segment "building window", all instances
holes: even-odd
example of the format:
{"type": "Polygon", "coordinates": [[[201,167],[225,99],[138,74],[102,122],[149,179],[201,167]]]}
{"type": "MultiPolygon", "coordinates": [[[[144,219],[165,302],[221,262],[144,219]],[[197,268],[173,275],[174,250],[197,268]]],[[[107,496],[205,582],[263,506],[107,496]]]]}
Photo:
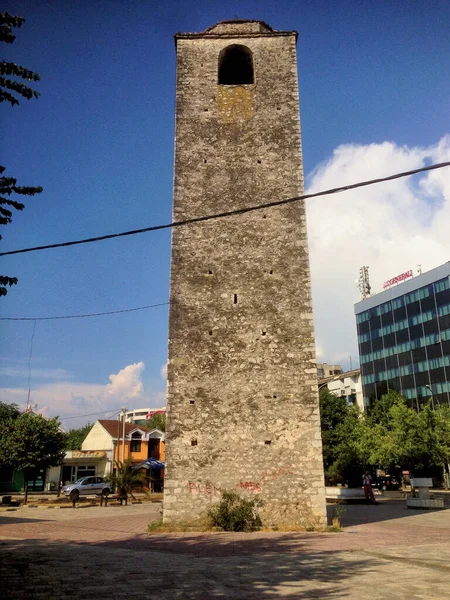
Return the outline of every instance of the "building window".
{"type": "Polygon", "coordinates": [[[435,288],[435,293],[438,293],[445,290],[449,289],[449,280],[447,277],[446,279],[439,281],[434,284],[435,288]]]}
{"type": "Polygon", "coordinates": [[[132,452],[140,452],[141,450],[141,434],[137,432],[136,432],[131,435],[130,450],[132,452]]]}
{"type": "Polygon", "coordinates": [[[251,51],[246,46],[234,44],[223,49],[219,54],[218,71],[218,81],[219,85],[240,85],[253,84],[254,80],[253,59],[251,51]]]}
{"type": "Polygon", "coordinates": [[[88,465],[84,466],[78,466],[77,469],[76,479],[80,479],[80,478],[88,476],[94,476],[95,474],[95,465],[88,465]]]}

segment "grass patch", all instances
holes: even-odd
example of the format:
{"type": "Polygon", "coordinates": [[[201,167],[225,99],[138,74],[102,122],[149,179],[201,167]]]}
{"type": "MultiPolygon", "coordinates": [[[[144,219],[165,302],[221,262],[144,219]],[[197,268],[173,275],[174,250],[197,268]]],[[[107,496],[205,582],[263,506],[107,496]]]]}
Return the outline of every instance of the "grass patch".
{"type": "Polygon", "coordinates": [[[256,498],[249,500],[243,498],[233,491],[228,491],[224,490],[222,493],[222,499],[218,504],[209,510],[207,514],[210,519],[213,526],[218,528],[223,531],[246,532],[261,530],[262,522],[257,509],[263,505],[262,501],[256,498]]]}
{"type": "Polygon", "coordinates": [[[210,519],[207,516],[194,522],[189,522],[181,521],[173,523],[163,523],[162,519],[149,523],[147,530],[148,534],[169,533],[194,532],[211,532],[216,530],[212,525],[210,519]]]}
{"type": "Polygon", "coordinates": [[[341,522],[341,518],[345,511],[345,508],[341,505],[337,505],[334,512],[334,516],[332,520],[332,524],[326,529],[331,532],[341,532],[342,530],[341,522]]]}

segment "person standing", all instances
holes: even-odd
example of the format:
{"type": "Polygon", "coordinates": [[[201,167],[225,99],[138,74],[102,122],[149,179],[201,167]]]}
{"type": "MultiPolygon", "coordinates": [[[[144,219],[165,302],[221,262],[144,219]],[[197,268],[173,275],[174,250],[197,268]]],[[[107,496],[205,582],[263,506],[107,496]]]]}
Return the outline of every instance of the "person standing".
{"type": "Polygon", "coordinates": [[[369,472],[370,471],[366,471],[363,476],[363,483],[364,491],[366,499],[370,501],[374,504],[378,504],[376,501],[373,491],[372,486],[372,478],[369,472]]]}

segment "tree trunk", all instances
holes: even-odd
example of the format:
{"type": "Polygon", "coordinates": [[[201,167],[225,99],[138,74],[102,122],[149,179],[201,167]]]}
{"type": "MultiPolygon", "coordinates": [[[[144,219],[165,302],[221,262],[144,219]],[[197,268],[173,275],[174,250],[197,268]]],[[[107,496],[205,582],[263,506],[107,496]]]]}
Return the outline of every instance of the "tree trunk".
{"type": "Polygon", "coordinates": [[[28,501],[28,479],[27,470],[24,470],[24,479],[25,477],[24,486],[24,505],[26,505],[28,501]]]}

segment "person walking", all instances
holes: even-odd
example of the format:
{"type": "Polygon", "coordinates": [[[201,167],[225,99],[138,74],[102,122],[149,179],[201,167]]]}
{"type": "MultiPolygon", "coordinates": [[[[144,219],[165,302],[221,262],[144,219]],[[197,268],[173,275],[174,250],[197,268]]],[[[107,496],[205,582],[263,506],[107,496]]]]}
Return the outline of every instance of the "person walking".
{"type": "Polygon", "coordinates": [[[363,484],[365,496],[367,500],[372,502],[374,504],[378,504],[375,498],[372,487],[372,478],[369,471],[366,471],[363,476],[363,484]]]}

